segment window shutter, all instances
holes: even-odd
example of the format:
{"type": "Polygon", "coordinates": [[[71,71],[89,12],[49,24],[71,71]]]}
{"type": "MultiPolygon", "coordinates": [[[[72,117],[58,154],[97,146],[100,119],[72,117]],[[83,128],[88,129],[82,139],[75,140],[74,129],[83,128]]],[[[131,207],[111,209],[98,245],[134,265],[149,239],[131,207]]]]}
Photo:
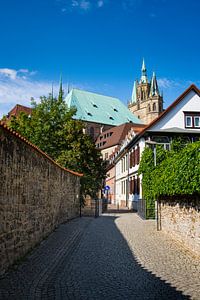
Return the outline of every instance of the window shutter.
{"type": "Polygon", "coordinates": [[[133,159],[133,166],[135,166],[135,148],[132,153],[133,159]]]}
{"type": "Polygon", "coordinates": [[[140,148],[138,144],[137,157],[138,155],[138,165],[140,162],[140,148]]]}
{"type": "Polygon", "coordinates": [[[129,153],[130,161],[130,168],[132,168],[132,152],[129,153]]]}
{"type": "Polygon", "coordinates": [[[137,194],[140,194],[140,179],[141,178],[137,177],[137,194]]]}
{"type": "Polygon", "coordinates": [[[136,148],[135,153],[135,163],[137,166],[138,162],[138,148],[136,148]]]}

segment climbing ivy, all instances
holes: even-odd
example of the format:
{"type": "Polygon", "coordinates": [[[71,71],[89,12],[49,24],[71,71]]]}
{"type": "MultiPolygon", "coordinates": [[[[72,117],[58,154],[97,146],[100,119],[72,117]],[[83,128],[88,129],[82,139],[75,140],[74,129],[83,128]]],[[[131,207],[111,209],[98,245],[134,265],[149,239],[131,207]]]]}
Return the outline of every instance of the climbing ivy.
{"type": "Polygon", "coordinates": [[[145,148],[142,157],[139,168],[139,174],[143,174],[142,184],[143,188],[143,198],[146,199],[147,204],[147,208],[154,207],[154,201],[161,196],[166,196],[196,194],[200,193],[200,141],[193,143],[186,144],[183,140],[179,139],[172,142],[172,151],[165,151],[162,146],[156,146],[156,167],[154,164],[154,157],[153,150],[149,148],[145,148]]]}
{"type": "Polygon", "coordinates": [[[170,155],[159,164],[155,169],[152,174],[153,180],[152,182],[153,188],[152,190],[154,199],[164,195],[168,196],[177,195],[186,195],[191,194],[200,193],[200,141],[188,144],[178,152],[174,151],[171,151],[170,155]]]}
{"type": "Polygon", "coordinates": [[[155,190],[154,192],[155,186],[154,188],[155,181],[154,174],[155,170],[159,167],[155,167],[158,166],[168,155],[168,151],[164,150],[162,145],[157,145],[156,148],[156,159],[154,162],[154,154],[152,149],[148,147],[146,147],[142,155],[141,161],[139,167],[139,171],[138,169],[139,174],[143,174],[142,183],[142,189],[143,193],[142,197],[146,200],[146,218],[154,218],[155,216],[155,190]]]}

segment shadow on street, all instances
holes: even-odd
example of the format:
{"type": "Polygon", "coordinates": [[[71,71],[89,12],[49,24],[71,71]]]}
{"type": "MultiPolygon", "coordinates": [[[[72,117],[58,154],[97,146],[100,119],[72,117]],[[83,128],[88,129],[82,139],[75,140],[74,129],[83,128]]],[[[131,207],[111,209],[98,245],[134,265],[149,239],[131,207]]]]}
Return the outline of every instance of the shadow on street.
{"type": "Polygon", "coordinates": [[[33,251],[17,269],[9,272],[5,277],[0,280],[0,299],[74,299],[89,299],[93,300],[97,299],[152,299],[165,300],[190,299],[190,297],[184,295],[169,284],[142,267],[135,256],[131,251],[126,241],[115,224],[117,217],[108,214],[97,219],[89,218],[76,219],[60,226],[37,248],[33,251]]]}

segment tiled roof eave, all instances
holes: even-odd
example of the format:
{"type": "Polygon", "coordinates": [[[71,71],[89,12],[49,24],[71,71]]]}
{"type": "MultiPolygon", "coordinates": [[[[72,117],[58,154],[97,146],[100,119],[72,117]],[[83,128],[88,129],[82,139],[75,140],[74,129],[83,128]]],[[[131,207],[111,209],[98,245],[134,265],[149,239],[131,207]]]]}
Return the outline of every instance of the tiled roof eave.
{"type": "Polygon", "coordinates": [[[0,127],[1,127],[10,133],[14,136],[21,140],[23,142],[30,146],[31,148],[40,153],[44,157],[47,159],[56,166],[65,171],[74,175],[81,177],[83,176],[83,174],[70,170],[61,166],[51,158],[44,152],[35,145],[30,142],[18,133],[11,129],[1,121],[0,122],[0,127]]]}

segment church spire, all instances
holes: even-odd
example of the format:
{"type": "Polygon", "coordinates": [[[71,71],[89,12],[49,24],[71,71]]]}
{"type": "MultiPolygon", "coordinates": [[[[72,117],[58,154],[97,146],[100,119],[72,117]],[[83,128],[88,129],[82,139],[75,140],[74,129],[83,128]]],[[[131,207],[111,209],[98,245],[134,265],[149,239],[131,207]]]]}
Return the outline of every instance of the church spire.
{"type": "Polygon", "coordinates": [[[136,103],[137,97],[137,91],[136,93],[137,85],[137,81],[134,81],[133,89],[132,92],[131,103],[136,103]]]}
{"type": "Polygon", "coordinates": [[[141,78],[140,83],[147,83],[148,82],[146,68],[144,58],[143,59],[141,72],[142,74],[141,73],[141,78]]]}
{"type": "Polygon", "coordinates": [[[60,85],[59,89],[58,100],[62,100],[63,98],[63,94],[62,81],[62,75],[61,73],[60,80],[60,85]]]}
{"type": "Polygon", "coordinates": [[[160,95],[159,92],[157,81],[155,72],[154,71],[152,77],[151,81],[150,90],[150,95],[152,96],[156,96],[154,95],[158,96],[160,95]]]}
{"type": "Polygon", "coordinates": [[[53,101],[54,98],[54,94],[53,81],[52,84],[52,90],[51,95],[53,101]]]}

